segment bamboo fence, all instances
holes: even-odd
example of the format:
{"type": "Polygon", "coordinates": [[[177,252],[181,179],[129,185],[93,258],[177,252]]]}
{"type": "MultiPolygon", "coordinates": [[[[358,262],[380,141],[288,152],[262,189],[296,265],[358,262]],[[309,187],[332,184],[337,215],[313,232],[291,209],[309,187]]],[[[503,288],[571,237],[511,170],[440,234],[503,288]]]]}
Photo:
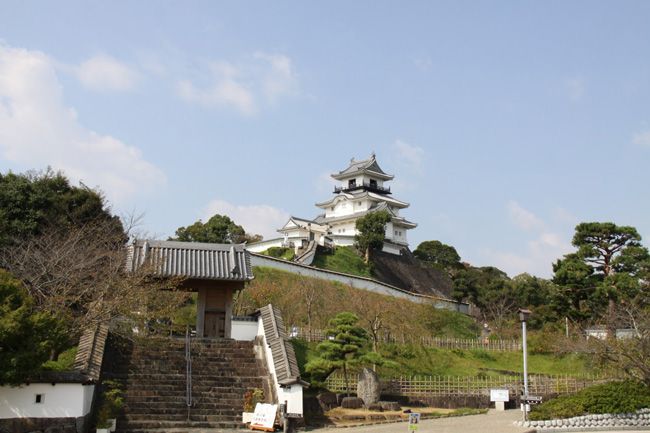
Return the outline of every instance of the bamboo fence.
{"type": "MultiPolygon", "coordinates": [[[[381,378],[382,393],[397,395],[414,396],[474,395],[490,395],[490,389],[510,390],[511,395],[523,394],[524,386],[523,375],[503,375],[501,376],[466,376],[406,376],[381,378]]],[[[529,394],[535,395],[555,393],[562,394],[571,394],[590,386],[621,379],[623,378],[595,374],[578,376],[566,375],[553,375],[549,376],[535,375],[529,375],[528,382],[529,394]]],[[[333,374],[328,377],[325,384],[327,389],[333,392],[345,392],[347,388],[343,374],[333,374]]],[[[351,392],[356,392],[358,380],[358,375],[349,373],[348,377],[351,392]]]]}
{"type": "MultiPolygon", "coordinates": [[[[522,350],[521,341],[516,339],[508,340],[465,339],[436,338],[432,337],[419,337],[416,341],[423,345],[451,349],[461,349],[465,350],[480,349],[491,351],[515,351],[522,350]]],[[[303,328],[295,328],[290,334],[292,338],[299,338],[314,342],[324,341],[327,337],[323,335],[321,330],[311,330],[311,332],[303,328]]],[[[399,338],[389,337],[382,338],[382,342],[387,343],[404,343],[410,341],[405,338],[399,338]]]]}

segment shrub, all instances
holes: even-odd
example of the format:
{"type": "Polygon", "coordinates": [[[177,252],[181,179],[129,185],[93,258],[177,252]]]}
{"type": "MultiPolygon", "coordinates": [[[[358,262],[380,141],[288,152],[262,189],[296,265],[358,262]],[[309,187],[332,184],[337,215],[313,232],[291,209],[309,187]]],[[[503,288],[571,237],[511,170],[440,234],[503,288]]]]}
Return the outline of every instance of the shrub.
{"type": "Polygon", "coordinates": [[[463,358],[467,355],[466,354],[465,350],[458,348],[453,348],[449,350],[451,351],[450,352],[462,358],[463,358]]]}
{"type": "Polygon", "coordinates": [[[47,371],[72,371],[74,368],[74,363],[77,352],[77,348],[76,346],[65,351],[59,355],[56,361],[46,361],[43,365],[43,369],[47,371]]]}
{"type": "Polygon", "coordinates": [[[244,412],[254,412],[256,405],[264,401],[264,395],[263,390],[257,388],[252,391],[247,392],[244,397],[244,407],[243,405],[244,412]]]}
{"type": "Polygon", "coordinates": [[[121,384],[118,382],[109,380],[105,380],[102,384],[108,388],[103,394],[103,402],[99,412],[97,428],[108,428],[112,425],[109,420],[117,418],[117,412],[126,405],[123,400],[124,396],[124,392],[121,388],[121,384]]]}
{"type": "Polygon", "coordinates": [[[473,356],[477,359],[485,362],[489,362],[496,361],[496,358],[488,351],[484,349],[471,349],[470,351],[473,356]]]}
{"type": "Polygon", "coordinates": [[[534,407],[531,411],[530,416],[531,420],[538,420],[566,418],[588,414],[597,414],[631,412],[650,406],[650,389],[640,382],[628,380],[621,382],[612,382],[587,388],[573,395],[564,395],[534,407]]]}

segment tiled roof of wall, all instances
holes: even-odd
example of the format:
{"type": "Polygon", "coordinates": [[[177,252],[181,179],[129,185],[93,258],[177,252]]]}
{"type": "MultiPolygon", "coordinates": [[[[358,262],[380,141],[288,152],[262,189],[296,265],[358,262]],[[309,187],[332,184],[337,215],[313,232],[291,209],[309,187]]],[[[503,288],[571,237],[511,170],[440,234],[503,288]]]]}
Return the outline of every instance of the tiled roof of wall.
{"type": "Polygon", "coordinates": [[[129,270],[134,270],[147,263],[153,267],[153,274],[163,276],[171,276],[200,279],[213,280],[250,281],[254,278],[251,265],[249,252],[244,249],[244,245],[200,243],[168,241],[144,240],[136,240],[130,247],[128,266],[129,270]]]}
{"type": "Polygon", "coordinates": [[[306,386],[307,384],[300,379],[300,375],[293,347],[288,341],[286,330],[284,326],[280,311],[270,304],[258,310],[263,322],[265,336],[268,345],[270,346],[274,363],[277,382],[281,385],[290,385],[294,383],[300,383],[306,386]]]}

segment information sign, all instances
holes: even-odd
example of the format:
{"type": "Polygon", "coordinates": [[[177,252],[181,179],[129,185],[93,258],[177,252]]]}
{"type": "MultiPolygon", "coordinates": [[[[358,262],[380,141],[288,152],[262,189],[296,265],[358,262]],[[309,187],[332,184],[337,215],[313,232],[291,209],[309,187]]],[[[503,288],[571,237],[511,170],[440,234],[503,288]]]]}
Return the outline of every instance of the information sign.
{"type": "Polygon", "coordinates": [[[250,429],[254,429],[268,431],[273,431],[278,405],[274,404],[261,403],[257,403],[254,413],[253,418],[249,426],[250,429]]]}
{"type": "Polygon", "coordinates": [[[493,402],[508,402],[509,400],[509,390],[491,390],[490,393],[490,401],[493,402]]]}
{"type": "Polygon", "coordinates": [[[410,413],[409,416],[409,431],[417,431],[419,430],[420,418],[420,414],[418,413],[410,413]]]}
{"type": "Polygon", "coordinates": [[[542,396],[533,396],[529,395],[527,396],[521,396],[521,400],[523,403],[532,404],[541,404],[543,399],[542,396]]]}

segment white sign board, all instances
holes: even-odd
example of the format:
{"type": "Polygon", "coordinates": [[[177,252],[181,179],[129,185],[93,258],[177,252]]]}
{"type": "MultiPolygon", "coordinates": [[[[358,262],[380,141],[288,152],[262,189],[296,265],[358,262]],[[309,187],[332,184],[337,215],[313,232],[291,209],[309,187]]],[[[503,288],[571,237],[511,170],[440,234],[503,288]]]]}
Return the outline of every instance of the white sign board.
{"type": "Polygon", "coordinates": [[[420,414],[418,413],[410,413],[409,416],[409,431],[417,431],[419,430],[420,418],[420,414]]]}
{"type": "Polygon", "coordinates": [[[276,416],[278,405],[274,404],[261,403],[257,403],[254,413],[253,418],[250,424],[250,428],[256,428],[269,431],[273,431],[274,423],[276,416]]]}
{"type": "Polygon", "coordinates": [[[509,391],[507,390],[491,390],[490,393],[490,401],[493,402],[508,402],[509,400],[509,391]]]}

